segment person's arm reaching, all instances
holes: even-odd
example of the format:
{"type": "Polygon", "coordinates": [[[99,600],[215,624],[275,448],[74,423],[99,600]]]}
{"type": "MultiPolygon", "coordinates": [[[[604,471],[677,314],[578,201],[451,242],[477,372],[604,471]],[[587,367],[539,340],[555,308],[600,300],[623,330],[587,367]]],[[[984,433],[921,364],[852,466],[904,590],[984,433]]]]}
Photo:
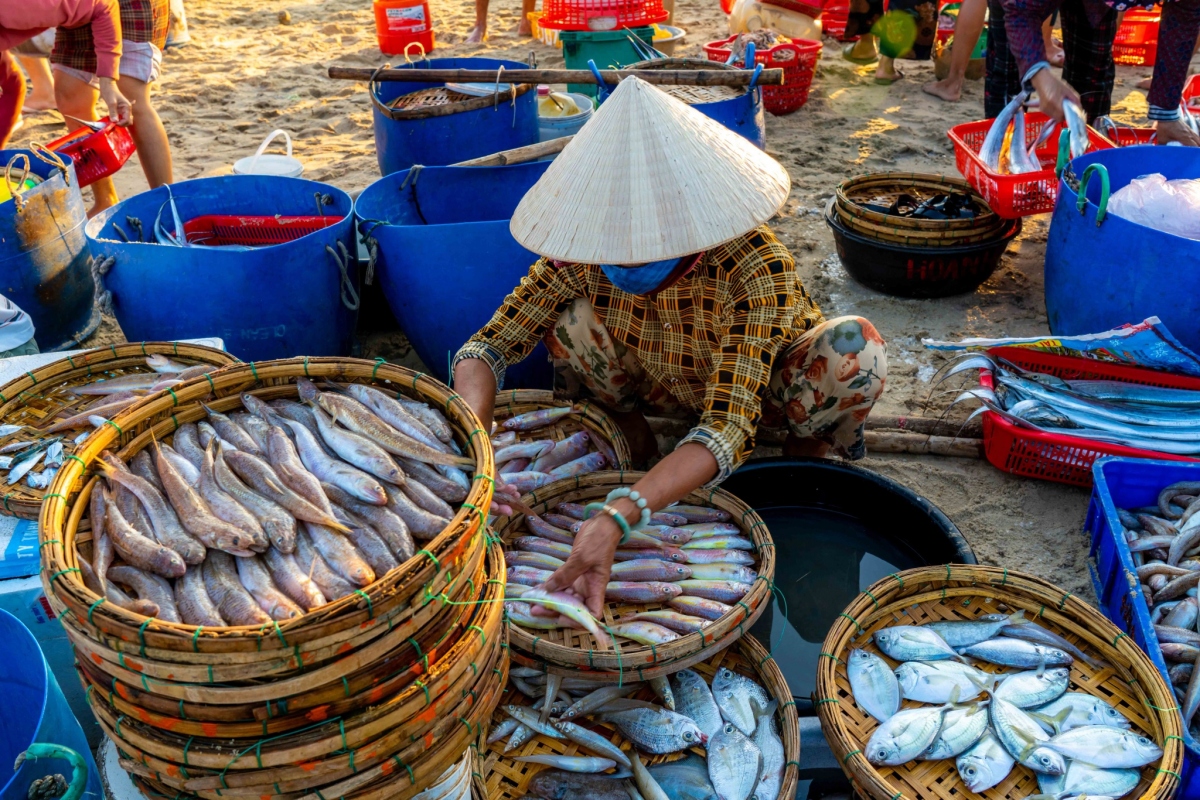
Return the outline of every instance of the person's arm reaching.
{"type": "Polygon", "coordinates": [[[1022,84],[1031,83],[1037,91],[1040,110],[1058,122],[1064,121],[1062,106],[1067,98],[1079,105],[1079,96],[1073,89],[1054,75],[1048,62],[1042,28],[1044,20],[1056,10],[1059,4],[1058,0],[1003,0],[1005,24],[1010,50],[1019,65],[1022,84]]]}
{"type": "Polygon", "coordinates": [[[126,126],[132,124],[132,105],[117,88],[117,80],[120,74],[119,65],[122,52],[122,32],[119,13],[118,0],[93,0],[90,20],[97,63],[96,75],[99,79],[99,92],[107,107],[109,118],[121,125],[126,126]]]}
{"type": "Polygon", "coordinates": [[[1177,0],[1163,4],[1157,55],[1150,92],[1148,116],[1156,124],[1158,145],[1173,142],[1193,146],[1200,146],[1200,140],[1182,120],[1180,108],[1182,93],[1200,29],[1200,0],[1177,0]]]}

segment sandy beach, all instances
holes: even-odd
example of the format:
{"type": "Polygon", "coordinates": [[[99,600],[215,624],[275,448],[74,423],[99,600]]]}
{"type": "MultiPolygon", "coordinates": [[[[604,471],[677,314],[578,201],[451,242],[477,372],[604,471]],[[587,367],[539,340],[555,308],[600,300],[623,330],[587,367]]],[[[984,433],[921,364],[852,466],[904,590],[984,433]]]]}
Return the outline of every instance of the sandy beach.
{"type": "MultiPolygon", "coordinates": [[[[856,67],[840,58],[841,45],[827,40],[807,106],[788,117],[767,117],[767,150],[788,168],[794,184],[787,206],[771,224],[792,251],[806,286],[828,317],[854,313],[871,319],[889,342],[890,377],[877,411],[889,415],[940,415],[945,397],[924,408],[928,382],[942,359],[921,346],[922,337],[1021,336],[1048,334],[1043,298],[1042,263],[1049,216],[1031,218],[992,278],[975,293],[942,300],[905,300],[885,296],[855,284],[841,267],[821,212],[838,181],[862,172],[907,171],[957,175],[947,128],[982,117],[982,82],[968,82],[962,102],[950,105],[923,93],[919,86],[932,78],[932,63],[899,62],[908,77],[888,88],[872,83],[873,67],[856,67]]],[[[163,79],[153,93],[173,148],[176,180],[223,172],[236,159],[251,153],[274,127],[289,130],[308,177],[356,192],[378,178],[366,85],[328,80],[328,66],[376,67],[386,60],[376,48],[371,4],[365,0],[315,0],[266,4],[243,0],[190,0],[187,9],[193,42],[166,54],[163,79]]],[[[976,459],[881,455],[859,463],[912,487],[942,508],[965,534],[982,562],[1020,568],[1052,580],[1073,593],[1090,596],[1086,540],[1080,535],[1089,493],[1057,484],[1015,479],[976,459]]],[[[515,34],[521,5],[517,0],[492,0],[489,40],[480,46],[464,43],[475,16],[472,3],[433,1],[438,56],[484,55],[525,60],[533,56],[541,66],[562,66],[561,51],[515,34]]],[[[702,57],[701,44],[728,35],[716,0],[678,0],[674,22],[688,31],[676,55],[702,57]]],[[[1145,93],[1133,87],[1150,69],[1118,67],[1113,116],[1120,121],[1141,122],[1146,110],[1145,93]]],[[[57,112],[29,115],[13,146],[54,139],[65,131],[57,112]]],[[[402,336],[374,336],[364,341],[364,354],[413,363],[402,336]]],[[[143,190],[146,184],[135,157],[115,179],[123,198],[143,190]]],[[[119,328],[109,319],[90,345],[123,340],[119,328]]]]}

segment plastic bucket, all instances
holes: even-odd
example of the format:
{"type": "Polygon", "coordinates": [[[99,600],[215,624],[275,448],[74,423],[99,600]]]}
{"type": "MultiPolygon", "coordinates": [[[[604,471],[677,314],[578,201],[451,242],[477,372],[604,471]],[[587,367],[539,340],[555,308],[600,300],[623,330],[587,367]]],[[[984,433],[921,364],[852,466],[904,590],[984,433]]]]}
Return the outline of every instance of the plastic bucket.
{"type": "Polygon", "coordinates": [[[0,292],[30,315],[35,327],[35,338],[41,351],[48,352],[72,348],[89,336],[99,324],[101,316],[94,304],[95,288],[85,236],[86,212],[71,158],[54,154],[45,157],[61,159],[62,167],[49,163],[32,150],[0,150],[0,170],[17,158],[11,173],[13,184],[20,182],[26,158],[31,172],[44,180],[39,185],[19,193],[19,197],[0,205],[0,292]]]}
{"type": "Polygon", "coordinates": [[[266,175],[299,178],[303,172],[303,164],[292,156],[292,141],[289,134],[281,129],[276,129],[262,142],[254,155],[240,159],[233,164],[234,173],[240,175],[266,175]],[[268,154],[263,153],[273,140],[281,135],[286,139],[286,155],[268,154]]]}
{"type": "MultiPolygon", "coordinates": [[[[381,175],[388,175],[418,164],[429,166],[451,164],[538,142],[536,94],[530,86],[514,99],[481,98],[463,104],[464,110],[442,116],[429,116],[410,111],[396,112],[387,105],[403,95],[443,85],[435,83],[385,82],[371,85],[375,142],[381,175]]],[[[443,69],[475,69],[495,71],[501,69],[527,69],[528,65],[520,62],[482,58],[451,58],[414,61],[400,67],[443,69]]],[[[506,84],[500,84],[505,97],[509,97],[506,84]]]]}
{"type": "Polygon", "coordinates": [[[103,800],[100,778],[80,725],[69,709],[61,690],[34,637],[22,623],[6,611],[0,609],[0,638],[5,644],[5,658],[0,660],[0,693],[3,697],[3,723],[0,727],[0,763],[4,770],[0,779],[0,800],[24,800],[33,781],[54,774],[61,774],[70,782],[74,769],[68,760],[56,758],[27,760],[11,776],[9,772],[19,755],[35,743],[55,744],[72,750],[82,758],[88,769],[84,798],[103,800]]]}
{"type": "MultiPolygon", "coordinates": [[[[562,46],[566,69],[588,69],[588,61],[593,60],[599,69],[615,69],[624,67],[643,59],[628,37],[635,36],[652,46],[654,30],[651,26],[635,28],[612,31],[561,31],[558,36],[562,46]]],[[[569,92],[595,97],[597,87],[593,84],[567,84],[569,92]]]]}
{"type": "MultiPolygon", "coordinates": [[[[397,320],[421,359],[440,381],[448,381],[448,362],[466,340],[482,327],[539,257],[517,244],[509,232],[509,220],[520,199],[547,169],[547,161],[500,167],[431,167],[420,170],[410,181],[408,171],[384,177],[366,188],[356,201],[355,212],[362,234],[376,242],[376,276],[397,320]]],[[[522,362],[508,366],[505,388],[551,388],[552,374],[544,347],[539,343],[533,354],[522,362]]]]}
{"type": "Polygon", "coordinates": [[[580,113],[559,117],[539,116],[538,123],[538,138],[539,142],[547,141],[576,134],[592,116],[595,109],[593,98],[583,94],[567,93],[580,109],[580,113]]]}
{"type": "Polygon", "coordinates": [[[1083,180],[1085,202],[1080,210],[1077,191],[1067,184],[1068,171],[1064,171],[1048,237],[1045,260],[1045,298],[1050,328],[1055,335],[1076,335],[1094,333],[1157,315],[1184,346],[1200,352],[1200,272],[1192,267],[1200,257],[1200,242],[1155,230],[1107,213],[1107,193],[1116,191],[1140,176],[1159,172],[1169,179],[1200,178],[1200,151],[1187,147],[1136,146],[1092,152],[1071,162],[1069,173],[1083,180]]]}
{"type": "Polygon", "coordinates": [[[235,175],[192,180],[156,189],[128,199],[90,220],[86,229],[89,246],[97,261],[114,260],[102,282],[112,294],[113,310],[128,340],[160,341],[215,336],[223,337],[228,351],[243,360],[260,360],[298,356],[336,356],[350,353],[358,303],[358,275],[351,199],[345,192],[326,184],[295,178],[235,175]],[[183,221],[211,214],[304,216],[323,215],[342,217],[338,223],[284,243],[259,247],[180,247],[140,241],[121,242],[116,226],[133,235],[130,218],[141,219],[147,239],[153,239],[153,225],[161,212],[163,226],[171,228],[170,195],[183,221]]]}

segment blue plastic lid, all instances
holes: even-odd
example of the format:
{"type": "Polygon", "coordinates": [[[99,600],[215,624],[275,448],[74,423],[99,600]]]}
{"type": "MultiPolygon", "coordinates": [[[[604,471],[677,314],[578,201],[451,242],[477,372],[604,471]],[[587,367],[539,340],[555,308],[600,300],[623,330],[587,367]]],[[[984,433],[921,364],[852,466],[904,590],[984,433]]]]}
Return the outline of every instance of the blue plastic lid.
{"type": "Polygon", "coordinates": [[[40,567],[38,544],[38,531],[36,521],[0,515],[0,579],[27,577],[38,574],[40,567]]]}

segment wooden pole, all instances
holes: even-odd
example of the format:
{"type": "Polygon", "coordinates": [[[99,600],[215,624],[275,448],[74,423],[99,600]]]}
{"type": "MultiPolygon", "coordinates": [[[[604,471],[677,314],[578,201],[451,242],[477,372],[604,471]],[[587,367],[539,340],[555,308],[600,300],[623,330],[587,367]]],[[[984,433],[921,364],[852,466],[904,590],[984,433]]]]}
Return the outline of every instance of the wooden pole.
{"type": "Polygon", "coordinates": [[[451,166],[501,166],[517,164],[533,161],[548,155],[556,154],[562,151],[574,136],[567,136],[546,141],[498,152],[490,155],[452,164],[451,166]]]}
{"type": "Polygon", "coordinates": [[[970,439],[888,431],[867,430],[864,435],[868,454],[892,453],[945,456],[971,458],[983,458],[983,444],[981,439],[970,439]]]}
{"type": "MultiPolygon", "coordinates": [[[[336,80],[421,82],[425,83],[466,82],[514,84],[598,84],[595,75],[589,70],[545,69],[518,69],[501,71],[456,69],[376,69],[329,67],[328,76],[336,80]]],[[[601,75],[606,83],[615,85],[624,78],[633,76],[655,85],[714,86],[746,87],[750,85],[754,75],[752,70],[602,70],[601,75]]],[[[755,81],[755,85],[784,85],[783,69],[764,69],[755,81]]]]}
{"type": "Polygon", "coordinates": [[[873,414],[867,418],[866,426],[868,430],[883,430],[887,429],[946,437],[982,438],[982,422],[977,419],[970,422],[964,426],[962,422],[917,416],[888,416],[873,414]]]}

